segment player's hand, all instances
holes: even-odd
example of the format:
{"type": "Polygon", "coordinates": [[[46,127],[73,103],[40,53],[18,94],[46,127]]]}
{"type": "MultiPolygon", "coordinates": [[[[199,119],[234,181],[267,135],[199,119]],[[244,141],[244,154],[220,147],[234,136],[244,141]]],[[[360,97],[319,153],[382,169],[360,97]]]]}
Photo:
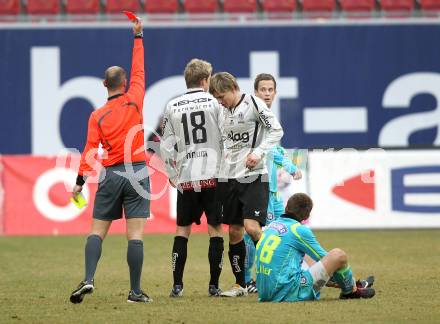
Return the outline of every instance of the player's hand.
{"type": "Polygon", "coordinates": [[[142,32],[142,27],[143,29],[142,22],[142,21],[139,17],[134,21],[133,32],[135,35],[142,32]]]}
{"type": "Polygon", "coordinates": [[[293,180],[300,180],[302,177],[302,173],[300,169],[299,168],[295,171],[296,172],[292,174],[293,180]]]}
{"type": "Polygon", "coordinates": [[[76,199],[76,195],[81,192],[83,187],[79,185],[75,185],[72,190],[72,195],[73,199],[77,200],[76,199]]]}
{"type": "Polygon", "coordinates": [[[252,169],[261,161],[261,157],[253,153],[251,153],[247,156],[245,164],[248,169],[252,169]]]}

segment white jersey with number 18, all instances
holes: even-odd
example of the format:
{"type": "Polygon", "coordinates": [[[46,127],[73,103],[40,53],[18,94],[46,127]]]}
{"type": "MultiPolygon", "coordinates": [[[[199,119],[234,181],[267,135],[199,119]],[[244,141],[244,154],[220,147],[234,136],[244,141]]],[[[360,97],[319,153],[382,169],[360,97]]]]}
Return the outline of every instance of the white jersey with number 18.
{"type": "Polygon", "coordinates": [[[222,107],[214,97],[201,89],[189,89],[188,92],[170,101],[166,108],[163,121],[163,135],[160,146],[162,159],[165,163],[166,168],[169,178],[176,184],[191,181],[195,181],[204,180],[217,177],[222,154],[222,140],[221,135],[222,107]]]}

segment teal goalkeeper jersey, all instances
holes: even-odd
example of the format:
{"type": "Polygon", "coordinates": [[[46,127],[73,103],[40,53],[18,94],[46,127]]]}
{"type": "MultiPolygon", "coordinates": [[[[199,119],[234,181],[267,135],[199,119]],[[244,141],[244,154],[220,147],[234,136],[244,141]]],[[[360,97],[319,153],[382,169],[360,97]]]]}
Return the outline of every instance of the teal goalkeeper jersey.
{"type": "Polygon", "coordinates": [[[318,261],[327,254],[318,242],[310,228],[292,219],[288,218],[283,216],[269,224],[263,232],[262,236],[257,245],[256,258],[257,287],[260,301],[291,301],[304,300],[301,296],[300,288],[301,280],[311,279],[310,275],[305,275],[301,264],[306,253],[316,261],[318,261]]]}

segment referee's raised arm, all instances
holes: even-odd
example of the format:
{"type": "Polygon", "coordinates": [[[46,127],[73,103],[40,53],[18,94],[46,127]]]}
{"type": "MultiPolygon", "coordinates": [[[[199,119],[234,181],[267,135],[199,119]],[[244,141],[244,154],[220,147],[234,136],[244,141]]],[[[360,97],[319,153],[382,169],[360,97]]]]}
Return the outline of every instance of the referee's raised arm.
{"type": "Polygon", "coordinates": [[[135,39],[134,44],[132,56],[132,63],[130,79],[130,84],[127,93],[135,98],[138,106],[142,108],[145,91],[145,81],[144,58],[143,35],[142,26],[142,22],[139,18],[135,23],[133,29],[135,39]]]}

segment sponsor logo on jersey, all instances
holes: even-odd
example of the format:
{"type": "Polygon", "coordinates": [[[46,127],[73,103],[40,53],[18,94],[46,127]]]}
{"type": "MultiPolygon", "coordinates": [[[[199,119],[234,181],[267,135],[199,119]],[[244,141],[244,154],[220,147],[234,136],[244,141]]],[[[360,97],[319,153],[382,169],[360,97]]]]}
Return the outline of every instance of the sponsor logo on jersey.
{"type": "Polygon", "coordinates": [[[245,143],[249,142],[249,132],[238,133],[234,133],[232,130],[229,134],[228,132],[228,139],[234,141],[232,142],[237,142],[239,141],[245,143]]]}
{"type": "Polygon", "coordinates": [[[198,104],[199,103],[204,103],[208,102],[212,100],[211,98],[196,98],[192,100],[182,100],[174,104],[173,106],[180,106],[189,104],[194,103],[198,104]]]}
{"type": "Polygon", "coordinates": [[[259,112],[259,115],[260,119],[265,126],[265,127],[270,128],[272,127],[271,123],[269,121],[268,115],[267,117],[263,112],[259,112]]]}
{"type": "Polygon", "coordinates": [[[287,227],[283,224],[279,222],[276,221],[269,224],[268,227],[269,228],[276,230],[279,234],[284,234],[288,232],[288,231],[287,227]]]}

